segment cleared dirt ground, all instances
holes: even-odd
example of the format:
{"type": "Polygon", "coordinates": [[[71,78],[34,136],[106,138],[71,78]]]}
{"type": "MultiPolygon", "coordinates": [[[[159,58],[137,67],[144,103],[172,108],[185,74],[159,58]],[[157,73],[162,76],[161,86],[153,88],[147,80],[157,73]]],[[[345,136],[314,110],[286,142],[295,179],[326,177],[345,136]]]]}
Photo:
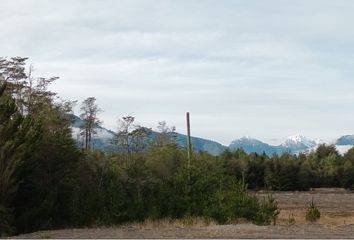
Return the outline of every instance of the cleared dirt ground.
{"type": "MultiPolygon", "coordinates": [[[[17,238],[354,238],[354,193],[349,192],[339,189],[320,189],[310,192],[272,192],[273,196],[277,199],[280,212],[276,226],[257,226],[246,222],[230,225],[219,225],[212,223],[208,224],[198,221],[192,225],[185,224],[185,222],[179,221],[169,222],[171,221],[148,222],[141,224],[133,224],[108,228],[70,229],[38,232],[24,235],[17,236],[17,238]],[[319,208],[321,213],[321,219],[316,223],[310,224],[305,221],[305,214],[307,205],[312,198],[319,208]],[[289,218],[295,220],[295,224],[290,224],[289,218]]],[[[261,198],[268,195],[266,193],[256,193],[257,197],[261,198]]]]}

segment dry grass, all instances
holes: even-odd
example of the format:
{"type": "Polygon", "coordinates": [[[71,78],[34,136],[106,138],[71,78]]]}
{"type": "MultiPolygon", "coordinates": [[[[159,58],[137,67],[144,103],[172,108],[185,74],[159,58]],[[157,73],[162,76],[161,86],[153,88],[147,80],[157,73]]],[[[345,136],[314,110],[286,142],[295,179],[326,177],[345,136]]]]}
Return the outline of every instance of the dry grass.
{"type": "Polygon", "coordinates": [[[146,219],[145,221],[126,224],[125,226],[130,226],[136,228],[145,230],[156,229],[166,229],[183,228],[196,227],[194,228],[206,227],[212,225],[217,225],[217,223],[216,222],[209,219],[198,217],[186,217],[182,219],[173,219],[169,218],[161,219],[154,220],[156,219],[146,219]]]}
{"type": "MultiPolygon", "coordinates": [[[[321,213],[321,217],[318,222],[320,224],[337,226],[354,224],[354,193],[338,188],[325,188],[323,189],[314,189],[313,191],[305,192],[273,192],[272,194],[278,202],[278,206],[280,210],[278,221],[279,224],[287,224],[289,220],[289,215],[293,215],[296,224],[306,224],[305,215],[306,217],[306,209],[310,201],[313,199],[315,203],[318,207],[321,213]]],[[[269,193],[257,193],[256,196],[261,198],[269,193]]]]}

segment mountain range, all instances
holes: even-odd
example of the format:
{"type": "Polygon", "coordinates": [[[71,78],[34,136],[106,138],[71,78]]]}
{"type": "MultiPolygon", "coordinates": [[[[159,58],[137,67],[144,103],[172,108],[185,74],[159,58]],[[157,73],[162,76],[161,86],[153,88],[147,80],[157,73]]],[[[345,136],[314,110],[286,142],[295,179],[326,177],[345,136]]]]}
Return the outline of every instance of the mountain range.
{"type": "MultiPolygon", "coordinates": [[[[247,153],[255,152],[261,154],[264,152],[268,155],[285,153],[296,154],[303,152],[305,153],[315,149],[320,144],[325,143],[322,141],[316,141],[300,135],[296,135],[287,138],[281,145],[271,145],[250,137],[242,137],[231,142],[229,146],[226,146],[214,141],[197,137],[191,137],[192,146],[195,151],[205,151],[213,155],[218,155],[227,149],[231,151],[234,151],[241,148],[247,153]]],[[[117,151],[117,146],[113,144],[113,139],[116,133],[99,125],[95,127],[96,133],[93,137],[93,145],[95,149],[100,149],[106,152],[117,151]]],[[[340,137],[333,143],[341,154],[343,154],[354,146],[354,135],[346,135],[340,137]]],[[[79,146],[83,146],[83,142],[80,136],[80,127],[84,122],[78,117],[74,115],[74,121],[72,125],[73,137],[77,142],[79,146]]],[[[187,136],[176,132],[176,140],[179,145],[183,147],[187,146],[187,136]]],[[[152,130],[151,138],[154,139],[157,133],[152,130]]]]}

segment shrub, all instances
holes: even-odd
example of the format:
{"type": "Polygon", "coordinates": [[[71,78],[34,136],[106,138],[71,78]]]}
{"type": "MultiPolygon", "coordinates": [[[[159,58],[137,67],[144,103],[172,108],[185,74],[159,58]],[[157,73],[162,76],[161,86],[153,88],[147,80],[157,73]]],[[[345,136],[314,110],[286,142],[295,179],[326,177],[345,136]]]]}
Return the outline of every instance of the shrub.
{"type": "Polygon", "coordinates": [[[278,209],[277,202],[273,196],[268,194],[267,199],[264,197],[262,202],[260,203],[258,211],[253,220],[253,224],[254,223],[258,225],[270,225],[272,221],[275,226],[276,224],[276,219],[280,212],[278,209]]]}
{"type": "Polygon", "coordinates": [[[248,194],[247,190],[247,186],[243,180],[234,182],[227,184],[227,189],[221,190],[217,190],[208,201],[206,207],[203,212],[203,216],[211,219],[215,221],[220,224],[223,224],[236,222],[241,219],[253,220],[258,211],[260,205],[257,198],[248,194]]]}
{"type": "Polygon", "coordinates": [[[306,216],[306,221],[312,222],[316,222],[320,217],[320,215],[321,215],[319,210],[312,199],[307,209],[306,216]]]}

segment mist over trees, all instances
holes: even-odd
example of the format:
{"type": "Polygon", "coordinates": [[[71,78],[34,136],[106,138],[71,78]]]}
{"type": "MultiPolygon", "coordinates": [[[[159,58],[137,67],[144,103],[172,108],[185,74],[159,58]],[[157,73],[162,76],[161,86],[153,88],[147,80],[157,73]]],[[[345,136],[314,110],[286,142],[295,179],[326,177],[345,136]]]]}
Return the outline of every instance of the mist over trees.
{"type": "Polygon", "coordinates": [[[321,145],[317,150],[307,154],[293,155],[287,154],[270,156],[255,153],[247,154],[241,149],[231,152],[227,150],[215,157],[205,152],[196,152],[192,154],[191,165],[188,164],[187,151],[176,144],[175,127],[170,127],[163,121],[158,123],[156,138],[150,138],[151,129],[136,124],[133,116],[121,117],[117,129],[116,138],[111,140],[119,147],[119,152],[105,153],[92,149],[92,140],[96,131],[95,127],[100,123],[98,116],[100,110],[94,97],[87,98],[81,105],[81,117],[84,122],[81,131],[85,144],[82,148],[73,140],[71,127],[73,102],[60,100],[55,93],[48,90],[50,85],[58,77],[36,78],[32,67],[26,68],[26,58],[0,58],[0,236],[30,232],[38,230],[87,226],[103,226],[147,219],[201,217],[223,223],[233,223],[240,218],[247,219],[257,224],[268,224],[275,219],[278,213],[276,203],[272,198],[260,201],[247,189],[292,190],[308,190],[314,187],[343,187],[352,189],[354,185],[354,148],[341,157],[333,146],[321,145]]]}

